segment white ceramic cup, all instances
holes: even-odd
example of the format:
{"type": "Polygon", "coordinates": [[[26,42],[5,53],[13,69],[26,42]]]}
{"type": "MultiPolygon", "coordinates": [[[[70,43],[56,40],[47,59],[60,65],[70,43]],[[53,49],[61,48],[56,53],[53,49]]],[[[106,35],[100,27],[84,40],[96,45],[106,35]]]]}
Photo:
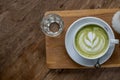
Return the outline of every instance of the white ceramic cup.
{"type": "MultiPolygon", "coordinates": [[[[73,41],[74,49],[76,50],[79,55],[86,59],[97,59],[105,55],[108,50],[110,46],[110,44],[119,44],[119,40],[114,38],[112,39],[110,38],[111,34],[110,36],[109,33],[108,29],[111,29],[112,30],[108,24],[103,20],[101,19],[97,18],[95,19],[102,20],[102,22],[107,25],[107,27],[103,26],[101,22],[101,24],[99,24],[95,22],[90,22],[80,26],[78,28],[76,31],[73,41]],[[93,58],[94,57],[89,58],[91,57],[87,57],[81,54],[77,49],[75,43],[75,37],[76,35],[79,30],[87,25],[91,25],[90,24],[98,25],[100,27],[105,30],[109,39],[108,47],[107,48],[104,52],[105,53],[100,54],[100,55],[93,58]]],[[[91,17],[94,18],[96,17],[91,17]]],[[[113,35],[114,35],[114,34],[113,33],[113,35]]]]}

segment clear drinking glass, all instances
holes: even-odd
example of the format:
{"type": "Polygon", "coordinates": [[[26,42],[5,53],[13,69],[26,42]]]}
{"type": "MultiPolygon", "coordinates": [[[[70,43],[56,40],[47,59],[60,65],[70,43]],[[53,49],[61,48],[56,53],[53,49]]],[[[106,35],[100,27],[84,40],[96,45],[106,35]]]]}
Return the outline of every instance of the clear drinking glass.
{"type": "Polygon", "coordinates": [[[45,16],[44,16],[42,21],[41,24],[41,28],[44,34],[51,37],[55,37],[59,35],[60,35],[61,31],[62,32],[64,27],[64,23],[62,19],[59,15],[55,14],[49,14],[45,16]],[[58,28],[57,31],[52,31],[51,28],[54,27],[54,28],[57,27],[58,28]],[[53,26],[53,25],[54,25],[55,26],[53,26]]]}

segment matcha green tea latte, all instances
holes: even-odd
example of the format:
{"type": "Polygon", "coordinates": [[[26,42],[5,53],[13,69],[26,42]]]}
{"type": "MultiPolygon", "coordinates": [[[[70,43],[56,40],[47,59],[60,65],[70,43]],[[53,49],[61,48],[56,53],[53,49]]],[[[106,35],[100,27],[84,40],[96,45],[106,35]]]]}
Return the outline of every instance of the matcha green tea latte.
{"type": "Polygon", "coordinates": [[[74,43],[75,48],[80,55],[85,58],[89,59],[93,59],[98,58],[105,54],[106,52],[107,49],[108,51],[109,42],[109,38],[107,33],[103,28],[98,25],[94,24],[91,24],[84,26],[80,29],[78,30],[75,36],[74,43]]]}

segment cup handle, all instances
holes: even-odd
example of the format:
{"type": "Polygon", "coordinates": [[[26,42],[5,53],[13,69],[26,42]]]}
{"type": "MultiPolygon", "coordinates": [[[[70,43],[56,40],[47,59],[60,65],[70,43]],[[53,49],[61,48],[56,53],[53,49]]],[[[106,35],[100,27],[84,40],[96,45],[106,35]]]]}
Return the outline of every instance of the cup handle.
{"type": "Polygon", "coordinates": [[[119,40],[117,39],[110,39],[110,42],[115,44],[119,44],[119,40]]]}

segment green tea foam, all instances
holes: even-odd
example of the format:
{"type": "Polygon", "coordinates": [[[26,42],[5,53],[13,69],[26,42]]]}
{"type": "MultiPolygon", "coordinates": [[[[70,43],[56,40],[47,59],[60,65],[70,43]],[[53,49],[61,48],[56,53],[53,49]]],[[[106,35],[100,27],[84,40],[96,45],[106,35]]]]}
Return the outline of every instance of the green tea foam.
{"type": "Polygon", "coordinates": [[[75,46],[79,54],[86,58],[91,58],[89,59],[99,57],[101,55],[105,53],[108,47],[109,43],[109,38],[106,31],[104,29],[97,25],[93,24],[90,24],[83,27],[84,28],[79,29],[75,36],[75,46]]]}

